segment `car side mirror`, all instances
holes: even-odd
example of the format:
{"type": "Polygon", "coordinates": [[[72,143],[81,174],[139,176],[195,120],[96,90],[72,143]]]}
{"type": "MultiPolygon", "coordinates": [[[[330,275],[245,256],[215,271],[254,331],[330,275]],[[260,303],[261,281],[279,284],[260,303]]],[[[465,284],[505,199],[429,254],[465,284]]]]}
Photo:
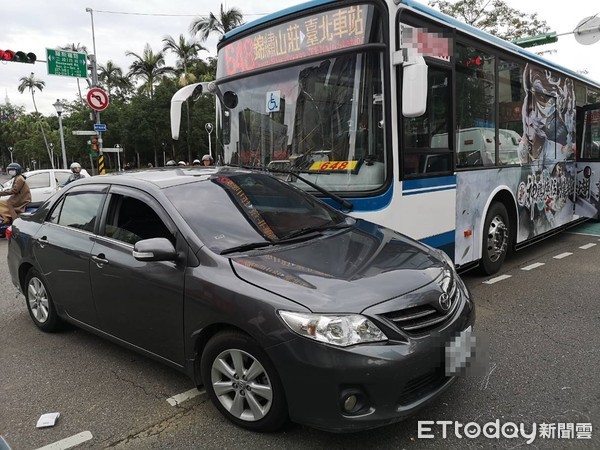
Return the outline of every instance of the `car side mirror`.
{"type": "Polygon", "coordinates": [[[134,258],[139,261],[173,261],[177,259],[177,252],[171,241],[165,238],[152,238],[138,241],[135,245],[132,253],[134,258]]]}

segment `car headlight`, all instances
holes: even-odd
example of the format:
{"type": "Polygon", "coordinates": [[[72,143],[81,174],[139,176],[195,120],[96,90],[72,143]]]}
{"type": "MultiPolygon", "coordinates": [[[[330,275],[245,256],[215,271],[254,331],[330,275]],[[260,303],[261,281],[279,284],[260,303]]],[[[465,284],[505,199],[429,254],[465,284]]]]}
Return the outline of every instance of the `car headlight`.
{"type": "Polygon", "coordinates": [[[383,341],[387,341],[387,336],[372,322],[364,316],[355,314],[351,315],[330,315],[290,312],[286,311],[279,311],[280,316],[288,327],[294,332],[302,336],[321,342],[342,347],[364,343],[383,341]]]}

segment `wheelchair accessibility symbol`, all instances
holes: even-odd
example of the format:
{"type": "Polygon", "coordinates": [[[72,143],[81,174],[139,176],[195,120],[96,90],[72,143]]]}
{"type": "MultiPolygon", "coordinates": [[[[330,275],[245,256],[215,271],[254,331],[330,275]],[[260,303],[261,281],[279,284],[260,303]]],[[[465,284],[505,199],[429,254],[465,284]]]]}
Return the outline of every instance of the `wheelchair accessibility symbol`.
{"type": "Polygon", "coordinates": [[[272,112],[276,112],[280,110],[280,91],[269,91],[271,92],[267,92],[266,99],[266,112],[268,113],[272,112]]]}

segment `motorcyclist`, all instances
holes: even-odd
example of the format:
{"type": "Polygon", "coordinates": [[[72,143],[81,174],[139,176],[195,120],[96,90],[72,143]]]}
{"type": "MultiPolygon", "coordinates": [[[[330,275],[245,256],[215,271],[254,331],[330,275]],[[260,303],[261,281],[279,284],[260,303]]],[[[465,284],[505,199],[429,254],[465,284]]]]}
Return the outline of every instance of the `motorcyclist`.
{"type": "Polygon", "coordinates": [[[202,158],[202,164],[205,166],[209,166],[213,164],[213,159],[211,155],[207,154],[205,154],[202,158]]]}
{"type": "Polygon", "coordinates": [[[18,215],[24,212],[26,207],[31,201],[31,193],[25,177],[22,173],[22,167],[17,163],[10,163],[7,167],[7,172],[12,178],[12,182],[11,186],[0,191],[0,196],[11,195],[7,200],[0,200],[0,215],[2,220],[2,224],[8,223],[17,218],[18,215]]]}
{"type": "Polygon", "coordinates": [[[63,185],[62,184],[63,187],[76,180],[83,178],[85,178],[85,176],[81,171],[82,169],[80,164],[76,162],[73,162],[70,166],[72,173],[63,185]]]}

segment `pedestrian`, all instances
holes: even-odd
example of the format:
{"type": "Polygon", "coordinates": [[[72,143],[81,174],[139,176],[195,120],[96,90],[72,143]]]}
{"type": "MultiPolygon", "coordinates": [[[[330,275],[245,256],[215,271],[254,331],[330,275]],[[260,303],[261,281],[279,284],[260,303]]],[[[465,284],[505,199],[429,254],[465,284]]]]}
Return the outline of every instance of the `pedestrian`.
{"type": "Polygon", "coordinates": [[[72,173],[62,186],[63,187],[67,185],[72,182],[82,178],[85,178],[85,176],[81,171],[82,169],[80,164],[76,162],[73,162],[70,166],[72,173]]]}
{"type": "Polygon", "coordinates": [[[213,163],[213,159],[211,155],[207,154],[205,154],[202,158],[202,164],[205,166],[211,166],[213,163]]]}
{"type": "Polygon", "coordinates": [[[0,196],[11,195],[7,200],[0,200],[0,215],[2,220],[2,224],[8,223],[17,218],[18,215],[24,212],[26,207],[31,201],[31,193],[25,177],[22,174],[22,167],[17,163],[12,163],[7,166],[7,172],[12,178],[12,183],[10,187],[0,191],[0,196]]]}

